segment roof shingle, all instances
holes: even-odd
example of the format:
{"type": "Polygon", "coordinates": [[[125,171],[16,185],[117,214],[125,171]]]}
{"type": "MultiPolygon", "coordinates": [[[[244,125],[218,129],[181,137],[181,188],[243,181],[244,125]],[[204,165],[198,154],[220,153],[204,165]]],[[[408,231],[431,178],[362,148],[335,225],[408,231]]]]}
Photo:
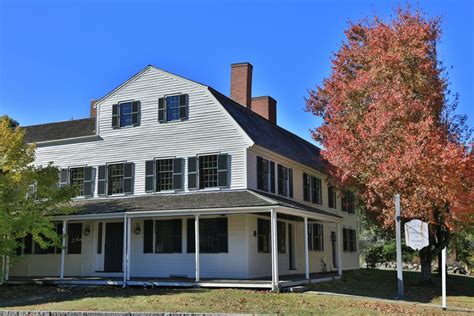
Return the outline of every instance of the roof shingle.
{"type": "Polygon", "coordinates": [[[77,137],[95,135],[95,118],[84,118],[86,119],[81,119],[59,122],[37,125],[23,127],[25,131],[25,142],[29,143],[33,143],[53,140],[57,140],[77,137]]]}

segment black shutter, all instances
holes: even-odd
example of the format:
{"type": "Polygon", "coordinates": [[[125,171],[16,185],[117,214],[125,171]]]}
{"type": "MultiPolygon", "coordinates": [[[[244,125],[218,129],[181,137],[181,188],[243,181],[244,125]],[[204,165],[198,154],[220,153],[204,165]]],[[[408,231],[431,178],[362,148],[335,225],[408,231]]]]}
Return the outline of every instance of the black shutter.
{"type": "Polygon", "coordinates": [[[228,159],[228,155],[226,154],[221,154],[219,155],[218,156],[218,186],[221,187],[227,187],[229,184],[228,159]]]}
{"type": "Polygon", "coordinates": [[[261,176],[260,175],[263,171],[263,158],[259,156],[257,156],[257,189],[260,190],[264,190],[263,186],[263,182],[264,182],[261,176]]]}
{"type": "Polygon", "coordinates": [[[176,190],[182,190],[183,188],[183,159],[181,158],[177,158],[173,159],[173,189],[176,190]]]}
{"type": "Polygon", "coordinates": [[[101,254],[102,252],[102,243],[103,227],[103,223],[99,223],[98,226],[98,232],[97,249],[97,254],[101,254]]]}
{"type": "Polygon", "coordinates": [[[154,192],[154,162],[153,160],[149,160],[145,162],[145,191],[148,192],[154,192]]]}
{"type": "Polygon", "coordinates": [[[310,200],[310,191],[309,178],[308,174],[304,173],[303,174],[303,200],[309,202],[310,200]]]}
{"type": "Polygon", "coordinates": [[[60,172],[60,181],[59,185],[60,187],[64,187],[68,185],[69,181],[69,170],[67,169],[61,169],[60,172]]]}
{"type": "Polygon", "coordinates": [[[159,98],[158,103],[158,121],[162,123],[162,122],[166,122],[165,111],[166,113],[165,104],[165,98],[159,98]]]}
{"type": "Polygon", "coordinates": [[[135,126],[139,126],[140,124],[140,110],[141,104],[140,106],[140,101],[136,101],[132,102],[132,125],[135,126]]]}
{"type": "Polygon", "coordinates": [[[197,157],[188,157],[188,189],[190,190],[197,189],[197,180],[198,176],[197,167],[198,160],[197,157]]]}
{"type": "Polygon", "coordinates": [[[24,246],[23,253],[26,254],[32,254],[33,246],[33,238],[31,234],[29,234],[24,237],[24,246]]]}
{"type": "Polygon", "coordinates": [[[106,166],[104,165],[98,167],[98,181],[97,188],[98,194],[99,196],[103,196],[106,195],[107,178],[106,173],[106,166]]]}
{"type": "MultiPolygon", "coordinates": [[[[194,253],[195,251],[195,219],[192,218],[187,220],[187,253],[194,253]]],[[[200,236],[201,234],[201,230],[200,231],[200,236]]],[[[200,227],[201,228],[201,224],[200,227]]]]}
{"type": "Polygon", "coordinates": [[[270,191],[271,193],[275,193],[275,164],[272,160],[270,163],[270,191]]]}
{"type": "Polygon", "coordinates": [[[153,253],[153,229],[154,221],[152,220],[145,220],[144,222],[144,226],[143,245],[143,252],[146,253],[153,253]]]}
{"type": "Polygon", "coordinates": [[[114,128],[118,128],[120,127],[119,122],[119,106],[118,104],[114,104],[113,106],[112,104],[112,127],[114,128]]]}
{"type": "Polygon", "coordinates": [[[123,187],[123,192],[126,194],[132,194],[133,192],[133,163],[124,163],[124,168],[123,187]]]}
{"type": "Polygon", "coordinates": [[[179,96],[180,100],[180,108],[179,106],[180,118],[182,119],[186,119],[187,117],[187,102],[188,96],[187,94],[183,94],[179,96]]]}
{"type": "Polygon", "coordinates": [[[84,196],[87,197],[93,196],[93,182],[94,184],[93,177],[93,168],[91,167],[84,167],[84,177],[83,188],[84,196]]]}
{"type": "Polygon", "coordinates": [[[293,198],[293,169],[291,168],[289,168],[288,171],[289,190],[289,197],[292,198],[293,198]]]}
{"type": "Polygon", "coordinates": [[[283,195],[284,193],[283,183],[284,185],[283,177],[283,166],[279,164],[277,166],[278,183],[278,187],[277,191],[279,195],[283,195]]]}
{"type": "Polygon", "coordinates": [[[60,223],[56,223],[55,225],[55,229],[57,234],[61,239],[61,247],[57,247],[55,248],[55,252],[56,254],[60,254],[62,251],[62,244],[63,228],[63,224],[62,222],[60,223]]]}

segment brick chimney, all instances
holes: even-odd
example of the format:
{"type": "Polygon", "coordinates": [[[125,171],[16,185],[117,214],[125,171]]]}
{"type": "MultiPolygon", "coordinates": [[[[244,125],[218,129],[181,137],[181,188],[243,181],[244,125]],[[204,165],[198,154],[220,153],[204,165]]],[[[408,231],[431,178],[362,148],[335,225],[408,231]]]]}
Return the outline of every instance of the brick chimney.
{"type": "Polygon", "coordinates": [[[97,113],[97,108],[96,110],[95,104],[99,101],[97,100],[91,100],[90,103],[90,116],[91,118],[96,117],[97,113]]]}
{"type": "Polygon", "coordinates": [[[231,65],[231,90],[230,97],[235,101],[251,109],[252,102],[251,101],[252,77],[253,66],[247,62],[242,63],[235,63],[231,65]]]}
{"type": "Polygon", "coordinates": [[[255,97],[251,99],[251,107],[252,111],[258,114],[274,124],[277,124],[277,118],[276,105],[277,101],[270,96],[262,96],[258,97],[255,97]]]}

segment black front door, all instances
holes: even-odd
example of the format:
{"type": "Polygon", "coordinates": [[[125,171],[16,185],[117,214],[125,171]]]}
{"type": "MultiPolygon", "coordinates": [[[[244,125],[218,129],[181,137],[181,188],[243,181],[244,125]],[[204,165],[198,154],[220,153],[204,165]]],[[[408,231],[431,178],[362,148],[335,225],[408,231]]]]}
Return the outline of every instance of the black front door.
{"type": "Polygon", "coordinates": [[[109,272],[122,272],[123,256],[123,223],[107,223],[106,225],[105,248],[104,271],[109,272]]]}

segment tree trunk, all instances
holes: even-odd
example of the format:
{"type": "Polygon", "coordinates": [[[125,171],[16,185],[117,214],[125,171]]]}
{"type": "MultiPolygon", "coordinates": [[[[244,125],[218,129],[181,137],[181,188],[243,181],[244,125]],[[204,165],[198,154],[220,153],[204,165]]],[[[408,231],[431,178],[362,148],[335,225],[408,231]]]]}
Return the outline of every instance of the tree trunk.
{"type": "Polygon", "coordinates": [[[420,256],[421,272],[421,276],[420,283],[430,283],[432,282],[431,275],[431,267],[433,255],[429,245],[426,247],[422,249],[419,251],[420,256]]]}

